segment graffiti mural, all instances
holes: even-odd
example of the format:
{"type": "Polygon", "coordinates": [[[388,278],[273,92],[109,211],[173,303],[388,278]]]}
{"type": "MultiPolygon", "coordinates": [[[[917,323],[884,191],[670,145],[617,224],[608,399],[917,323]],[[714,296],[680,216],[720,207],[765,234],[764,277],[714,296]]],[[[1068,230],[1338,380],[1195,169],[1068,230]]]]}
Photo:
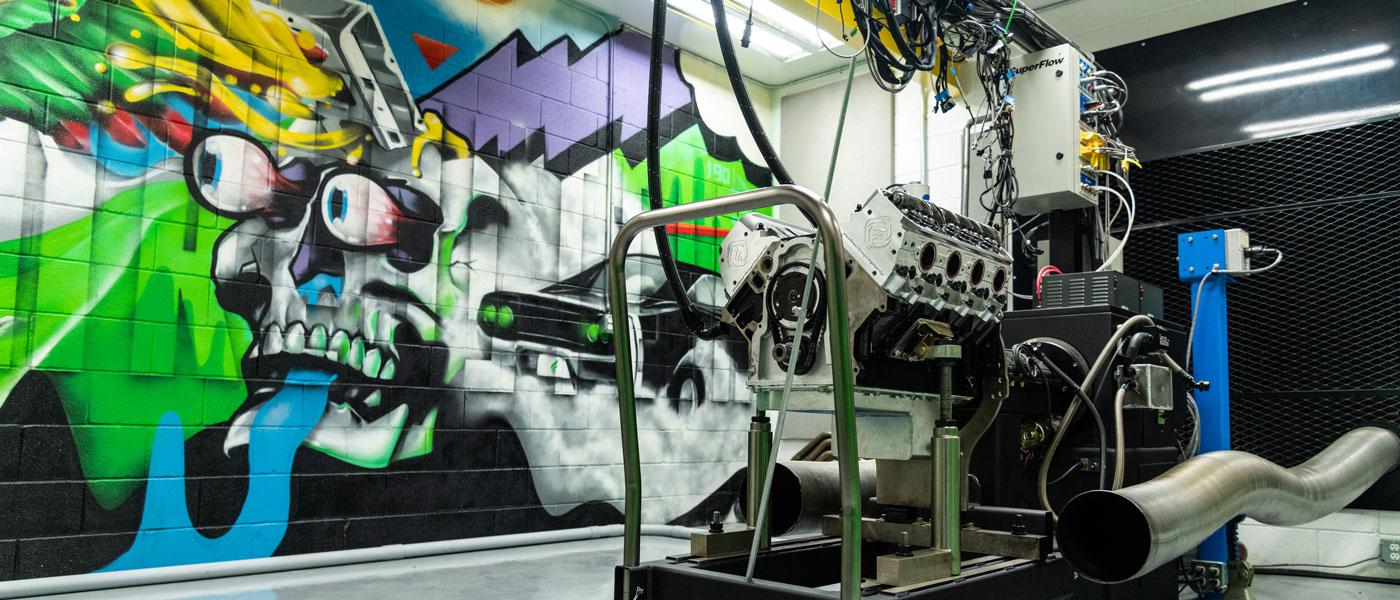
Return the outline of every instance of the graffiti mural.
{"type": "MultiPolygon", "coordinates": [[[[612,231],[648,204],[643,142],[648,39],[550,0],[378,2],[351,0],[8,0],[0,6],[0,261],[0,451],[0,579],[170,565],[618,522],[622,490],[610,332],[601,270],[612,231]]],[[[629,289],[637,335],[648,521],[681,523],[732,505],[732,478],[753,404],[735,371],[744,353],[739,340],[699,341],[686,334],[647,239],[635,246],[629,289]]],[[[664,61],[662,179],[666,203],[687,202],[769,185],[770,174],[746,157],[729,124],[706,122],[692,82],[674,50],[664,61]]],[[[714,250],[733,220],[723,217],[671,227],[688,295],[711,312],[723,304],[714,250]]]]}

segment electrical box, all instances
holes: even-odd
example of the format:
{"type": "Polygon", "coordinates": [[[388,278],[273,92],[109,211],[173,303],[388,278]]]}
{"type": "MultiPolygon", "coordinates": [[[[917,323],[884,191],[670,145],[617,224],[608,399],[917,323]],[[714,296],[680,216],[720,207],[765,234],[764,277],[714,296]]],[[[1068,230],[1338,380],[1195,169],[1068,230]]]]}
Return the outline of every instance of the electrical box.
{"type": "Polygon", "coordinates": [[[1380,557],[1383,563],[1393,565],[1400,565],[1400,539],[1382,539],[1380,557]]]}
{"type": "Polygon", "coordinates": [[[1012,59],[1014,104],[1013,121],[1016,133],[1013,144],[1013,161],[1019,189],[1016,212],[1025,216],[1059,210],[1097,207],[1098,193],[1088,188],[1098,184],[1090,160],[1093,153],[1084,151],[1096,133],[1082,124],[1083,113],[1090,100],[1086,80],[1095,70],[1094,65],[1072,45],[1067,44],[1012,59]]]}
{"type": "Polygon", "coordinates": [[[1144,314],[1157,318],[1163,318],[1163,292],[1161,288],[1113,271],[1074,273],[1048,275],[1043,278],[1038,308],[1053,308],[1099,306],[1121,307],[1135,313],[1144,314]]]}
{"type": "Polygon", "coordinates": [[[1247,251],[1250,245],[1248,233],[1241,229],[1228,229],[1223,232],[1225,243],[1225,252],[1226,264],[1220,267],[1225,270],[1236,272],[1246,271],[1250,269],[1250,262],[1247,251]]]}
{"type": "Polygon", "coordinates": [[[1135,386],[1128,391],[1123,404],[1125,409],[1140,409],[1169,411],[1173,409],[1174,399],[1172,372],[1168,367],[1148,364],[1131,365],[1135,386]]]}

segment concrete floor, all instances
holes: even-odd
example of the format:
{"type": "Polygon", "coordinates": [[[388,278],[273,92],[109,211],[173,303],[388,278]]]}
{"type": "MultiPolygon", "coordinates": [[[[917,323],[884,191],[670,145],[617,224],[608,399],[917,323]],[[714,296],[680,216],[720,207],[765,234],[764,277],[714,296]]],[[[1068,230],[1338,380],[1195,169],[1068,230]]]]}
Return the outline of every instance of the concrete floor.
{"type": "MultiPolygon", "coordinates": [[[[620,560],[621,539],[615,538],[379,563],[87,593],[60,596],[62,600],[355,600],[375,599],[466,598],[473,600],[596,600],[608,598],[612,588],[613,566],[620,560]]],[[[1348,582],[1305,578],[1262,576],[1256,580],[1254,597],[1259,600],[1376,600],[1400,598],[1400,586],[1348,582]]],[[[668,538],[644,538],[641,557],[646,561],[688,551],[688,541],[668,538]]]]}

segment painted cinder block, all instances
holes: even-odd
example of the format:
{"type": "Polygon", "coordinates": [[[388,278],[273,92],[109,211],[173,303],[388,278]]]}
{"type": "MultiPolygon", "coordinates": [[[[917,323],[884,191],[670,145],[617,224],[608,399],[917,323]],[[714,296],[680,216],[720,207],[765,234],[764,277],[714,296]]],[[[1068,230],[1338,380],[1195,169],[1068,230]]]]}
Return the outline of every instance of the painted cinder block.
{"type": "Polygon", "coordinates": [[[1373,511],[1377,514],[1379,529],[1379,533],[1385,536],[1400,536],[1400,512],[1390,511],[1373,511]]]}
{"type": "Polygon", "coordinates": [[[0,506],[7,517],[0,521],[0,539],[20,539],[59,536],[79,533],[82,520],[83,484],[76,482],[50,482],[26,481],[18,483],[0,483],[0,506]]]}
{"type": "MultiPolygon", "coordinates": [[[[231,51],[217,61],[174,43],[130,4],[91,0],[78,17],[4,36],[9,44],[27,44],[85,77],[57,91],[9,65],[0,65],[0,96],[31,99],[5,108],[0,139],[23,143],[25,157],[47,164],[45,179],[21,171],[2,181],[34,209],[33,233],[67,226],[65,236],[45,235],[17,245],[36,258],[0,253],[0,275],[30,260],[38,276],[0,278],[0,317],[15,316],[17,336],[0,336],[0,361],[43,367],[50,375],[32,375],[0,403],[0,415],[18,414],[22,426],[0,428],[0,479],[44,509],[25,513],[54,528],[0,535],[60,535],[0,544],[0,578],[76,573],[98,569],[129,548],[142,516],[144,481],[84,478],[84,471],[140,477],[156,422],[173,409],[180,417],[186,472],[185,499],[199,534],[216,541],[243,507],[250,481],[276,479],[264,466],[249,466],[247,446],[223,447],[247,390],[282,383],[254,379],[269,362],[242,360],[251,329],[234,311],[253,316],[288,284],[257,282],[213,294],[210,261],[241,220],[207,210],[187,199],[185,152],[158,140],[241,129],[254,112],[236,104],[205,111],[211,88],[248,86],[248,70],[276,82],[307,62],[250,28],[202,31],[210,23],[233,23],[263,6],[238,0],[201,5],[217,14],[170,13],[180,31],[205,48],[221,45],[231,51]],[[130,82],[161,75],[153,63],[193,58],[218,71],[198,74],[179,116],[161,102],[128,101],[130,82]],[[67,433],[105,442],[81,464],[67,433]],[[57,121],[75,120],[70,136],[43,149],[30,136],[58,134],[57,121]],[[28,406],[56,393],[57,418],[34,418],[28,406]],[[113,43],[138,48],[118,67],[105,52],[113,43]],[[35,314],[8,315],[16,304],[35,314]],[[143,135],[136,143],[113,132],[143,135]]],[[[295,455],[287,533],[278,552],[290,553],[615,522],[619,477],[615,471],[616,408],[609,383],[539,377],[528,354],[507,350],[491,353],[476,329],[453,337],[455,363],[466,355],[493,367],[486,387],[450,391],[430,454],[367,470],[305,447],[295,455]],[[593,477],[602,472],[604,483],[580,485],[571,500],[540,507],[536,476],[593,477]],[[576,467],[551,471],[566,455],[576,467]]],[[[470,263],[467,326],[483,293],[495,289],[534,291],[602,262],[612,221],[641,207],[639,190],[622,185],[614,154],[625,130],[603,122],[619,112],[609,70],[636,67],[620,77],[633,91],[628,134],[638,141],[646,43],[629,31],[624,45],[585,31],[577,44],[551,33],[571,30],[525,8],[492,6],[467,29],[436,24],[419,29],[464,49],[514,30],[500,50],[438,92],[413,89],[479,150],[508,160],[475,160],[469,188],[498,199],[495,210],[474,213],[460,255],[470,263]],[[609,62],[619,48],[634,56],[609,62]]],[[[745,183],[713,180],[715,171],[688,159],[679,197],[728,194],[745,183]]],[[[451,281],[420,262],[422,276],[394,278],[391,284],[412,287],[440,316],[451,317],[441,299],[451,281]]],[[[412,163],[370,146],[356,168],[375,177],[414,179],[412,163]]],[[[349,117],[353,104],[344,96],[322,99],[309,117],[349,117]]],[[[399,381],[396,386],[429,394],[452,372],[435,367],[428,377],[399,381]]],[[[317,168],[344,165],[347,148],[322,148],[312,154],[317,168]]],[[[323,254],[348,250],[312,230],[305,238],[323,254]]],[[[647,446],[679,446],[672,435],[650,425],[647,446]]],[[[681,259],[700,262],[709,244],[682,244],[681,259]]],[[[403,31],[388,31],[399,57],[412,56],[403,31]]],[[[702,496],[680,489],[665,502],[695,504],[702,496]]],[[[312,199],[281,191],[280,201],[315,208],[312,199]]],[[[253,527],[279,527],[277,516],[263,515],[253,527]]],[[[345,280],[362,281],[367,273],[348,265],[345,280]]],[[[272,132],[268,145],[295,140],[289,133],[272,132]]],[[[275,233],[240,230],[239,236],[279,239],[275,233]]],[[[701,458],[679,456],[663,464],[701,464],[701,458]]],[[[421,183],[432,190],[440,179],[430,171],[421,183]]],[[[681,121],[694,122],[694,106],[685,105],[681,121]]],[[[344,290],[343,300],[364,298],[359,290],[344,290]]],[[[690,150],[714,148],[712,135],[690,150]]],[[[670,97],[667,112],[690,99],[670,97]]],[[[293,240],[267,251],[289,252],[293,240]]],[[[247,100],[266,94],[246,89],[247,100]]]]}
{"type": "Polygon", "coordinates": [[[135,534],[106,534],[20,539],[17,544],[14,577],[20,579],[47,577],[93,571],[108,563],[131,545],[135,534]]]}
{"type": "Polygon", "coordinates": [[[16,551],[18,543],[15,541],[0,541],[0,581],[9,580],[14,579],[14,570],[16,551]]]}

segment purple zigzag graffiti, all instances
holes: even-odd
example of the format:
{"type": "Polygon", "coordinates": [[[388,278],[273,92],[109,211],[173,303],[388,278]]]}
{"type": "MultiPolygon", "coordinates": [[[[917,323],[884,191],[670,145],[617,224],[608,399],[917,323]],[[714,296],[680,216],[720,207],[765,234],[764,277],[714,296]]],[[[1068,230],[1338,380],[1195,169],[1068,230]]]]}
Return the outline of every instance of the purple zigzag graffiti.
{"type": "MultiPolygon", "coordinates": [[[[645,124],[650,42],[642,34],[623,30],[583,50],[565,37],[537,51],[523,35],[512,36],[459,76],[419,99],[422,109],[438,111],[452,128],[464,134],[481,153],[518,160],[532,160],[541,156],[552,171],[570,173],[642,132],[645,124]]],[[[662,104],[663,130],[674,135],[699,122],[692,89],[682,78],[675,64],[676,51],[672,48],[664,55],[662,104]]]]}

